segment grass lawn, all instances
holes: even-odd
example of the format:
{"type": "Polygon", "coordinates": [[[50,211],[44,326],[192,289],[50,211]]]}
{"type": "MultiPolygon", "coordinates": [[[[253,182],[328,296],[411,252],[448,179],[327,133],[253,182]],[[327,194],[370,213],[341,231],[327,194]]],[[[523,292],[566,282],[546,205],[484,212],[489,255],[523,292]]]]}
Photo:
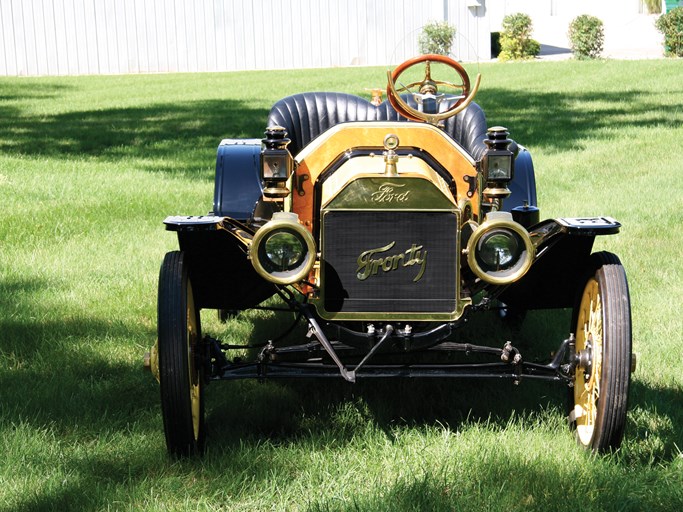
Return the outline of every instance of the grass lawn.
{"type": "MultiPolygon", "coordinates": [[[[165,455],[157,382],[142,370],[142,355],[156,339],[156,280],[164,252],[177,248],[174,234],[163,231],[162,219],[170,214],[204,214],[212,207],[214,154],[221,137],[261,137],[270,105],[282,96],[307,90],[337,90],[366,95],[365,88],[383,85],[386,71],[378,67],[311,71],[20,79],[0,77],[0,510],[359,510],[683,510],[683,321],[679,310],[683,301],[683,182],[679,177],[683,147],[683,60],[556,62],[479,65],[484,80],[478,98],[491,124],[503,124],[534,156],[542,217],[610,214],[624,224],[620,235],[599,238],[596,249],[618,253],[628,272],[633,308],[634,343],[639,359],[633,382],[626,438],[619,453],[599,458],[579,450],[563,419],[563,390],[552,384],[466,381],[445,382],[295,383],[212,383],[207,392],[210,434],[204,459],[175,461],[165,455]]],[[[566,314],[539,312],[528,315],[519,335],[533,349],[536,339],[549,339],[551,348],[567,334],[566,314]]],[[[206,311],[208,330],[239,340],[280,323],[264,312],[222,326],[206,311]]]]}

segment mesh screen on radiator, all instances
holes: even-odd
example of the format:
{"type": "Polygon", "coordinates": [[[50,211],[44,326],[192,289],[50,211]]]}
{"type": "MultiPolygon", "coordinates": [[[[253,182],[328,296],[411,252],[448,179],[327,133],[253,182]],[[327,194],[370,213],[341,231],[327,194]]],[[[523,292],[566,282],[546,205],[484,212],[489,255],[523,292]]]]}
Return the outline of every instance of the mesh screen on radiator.
{"type": "Polygon", "coordinates": [[[332,211],[324,213],[322,259],[324,305],[327,312],[399,312],[410,313],[453,312],[456,306],[456,284],[458,259],[457,236],[457,215],[451,212],[397,211],[332,211]]]}

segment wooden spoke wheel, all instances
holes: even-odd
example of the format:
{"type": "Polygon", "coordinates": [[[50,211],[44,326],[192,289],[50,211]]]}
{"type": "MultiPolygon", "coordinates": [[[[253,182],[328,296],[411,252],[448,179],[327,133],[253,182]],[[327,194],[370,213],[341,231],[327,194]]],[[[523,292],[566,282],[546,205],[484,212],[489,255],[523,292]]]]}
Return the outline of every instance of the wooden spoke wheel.
{"type": "Polygon", "coordinates": [[[632,355],[630,300],[625,272],[618,258],[611,253],[598,253],[593,255],[595,272],[586,279],[581,297],[574,313],[576,336],[576,351],[578,363],[575,373],[570,421],[575,430],[578,443],[585,448],[597,452],[604,452],[619,448],[623,437],[626,418],[632,355]]]}
{"type": "Polygon", "coordinates": [[[203,381],[203,371],[201,363],[201,333],[199,312],[195,305],[184,252],[167,252],[160,271],[158,298],[158,354],[162,412],[166,442],[169,453],[179,457],[199,454],[203,451],[205,432],[204,420],[203,381]]]}

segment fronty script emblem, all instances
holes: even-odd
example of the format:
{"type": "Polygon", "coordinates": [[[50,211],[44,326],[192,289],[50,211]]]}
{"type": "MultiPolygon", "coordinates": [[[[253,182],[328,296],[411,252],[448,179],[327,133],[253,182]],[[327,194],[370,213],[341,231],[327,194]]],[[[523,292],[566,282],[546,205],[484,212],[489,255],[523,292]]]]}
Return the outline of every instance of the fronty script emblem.
{"type": "Polygon", "coordinates": [[[405,186],[405,184],[396,184],[388,182],[380,185],[377,191],[371,194],[371,201],[378,203],[389,203],[394,202],[399,203],[406,202],[408,199],[411,191],[409,190],[402,191],[400,188],[405,186]]]}
{"type": "Polygon", "coordinates": [[[422,245],[412,244],[411,248],[402,253],[391,255],[383,255],[394,247],[396,241],[393,241],[386,246],[362,252],[357,259],[357,278],[362,281],[371,276],[376,275],[380,269],[385,273],[402,268],[419,265],[420,270],[412,282],[418,282],[423,276],[426,269],[426,264],[427,250],[424,250],[422,245]]]}

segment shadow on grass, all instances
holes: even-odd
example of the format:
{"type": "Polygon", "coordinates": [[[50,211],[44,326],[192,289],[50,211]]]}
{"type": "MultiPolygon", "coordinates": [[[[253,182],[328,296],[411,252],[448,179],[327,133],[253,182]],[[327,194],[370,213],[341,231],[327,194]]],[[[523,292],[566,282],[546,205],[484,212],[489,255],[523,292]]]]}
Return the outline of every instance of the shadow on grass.
{"type": "MultiPolygon", "coordinates": [[[[263,438],[282,443],[306,442],[348,444],[368,424],[377,426],[391,437],[396,426],[445,425],[456,431],[482,419],[503,427],[517,410],[532,413],[549,407],[563,410],[564,388],[559,384],[524,382],[517,387],[508,382],[444,380],[426,381],[394,380],[365,382],[353,386],[340,381],[255,382],[251,381],[216,383],[209,387],[210,450],[214,453],[251,451],[263,438]]],[[[11,428],[12,422],[25,421],[38,428],[54,425],[58,433],[80,429],[77,439],[96,437],[100,430],[125,432],[142,416],[158,411],[158,388],[139,366],[109,359],[99,350],[86,348],[89,341],[154,337],[152,328],[84,315],[68,319],[35,306],[28,314],[13,315],[13,299],[17,293],[34,294],[54,284],[37,280],[4,283],[0,300],[0,328],[3,357],[13,365],[0,373],[2,428],[11,428]]],[[[218,141],[225,137],[261,136],[268,110],[253,109],[230,99],[155,105],[137,108],[94,110],[49,116],[25,116],[17,105],[0,107],[0,151],[60,158],[89,157],[115,161],[127,158],[140,159],[135,165],[154,171],[184,171],[201,175],[212,163],[218,141]]],[[[478,97],[491,119],[509,125],[515,138],[527,146],[569,150],[601,128],[620,125],[626,115],[638,119],[630,124],[675,126],[679,121],[647,102],[649,92],[607,93],[531,94],[504,89],[487,89],[478,97]],[[584,108],[592,102],[599,102],[598,111],[584,108]]],[[[637,380],[633,383],[626,456],[616,462],[622,466],[648,467],[670,459],[683,444],[683,403],[678,390],[654,388],[637,380]]],[[[100,454],[89,460],[69,460],[82,479],[63,490],[48,491],[24,502],[23,509],[69,508],[70,501],[96,483],[112,489],[147,479],[160,458],[144,452],[137,461],[100,454]]],[[[426,509],[452,506],[447,490],[436,481],[397,483],[384,491],[403,505],[393,509],[411,509],[426,496],[426,509]]],[[[554,329],[552,315],[523,328],[521,334],[530,340],[546,339],[537,353],[540,359],[566,336],[566,322],[558,318],[554,329]]],[[[529,472],[528,465],[516,470],[550,488],[564,475],[529,472]]],[[[360,496],[358,510],[383,509],[378,497],[360,496]]],[[[36,100],[49,100],[59,94],[59,87],[36,91],[36,100]]],[[[92,508],[99,509],[109,505],[107,491],[99,493],[92,508]]],[[[0,89],[0,98],[11,101],[23,99],[19,93],[0,89]]],[[[157,425],[135,426],[146,432],[162,426],[160,416],[157,425]]],[[[231,462],[210,458],[218,466],[228,466],[231,462]]],[[[261,473],[266,478],[270,462],[264,461],[261,473]]],[[[489,482],[483,489],[499,488],[498,482],[489,482]]],[[[148,449],[163,454],[162,444],[148,449]]],[[[521,345],[533,349],[535,344],[522,340],[521,345]]],[[[615,496],[607,492],[604,504],[615,496]]]]}
{"type": "Polygon", "coordinates": [[[0,151],[8,154],[16,153],[55,158],[96,158],[114,162],[130,161],[133,166],[153,171],[182,172],[200,174],[215,161],[216,148],[222,138],[262,137],[268,110],[251,108],[240,101],[226,99],[222,100],[190,101],[171,104],[160,103],[138,108],[116,108],[71,112],[54,115],[24,115],[17,106],[9,106],[0,118],[0,151]]]}
{"type": "MultiPolygon", "coordinates": [[[[0,82],[0,134],[7,130],[12,124],[15,119],[23,115],[23,111],[21,106],[14,103],[24,103],[46,101],[52,101],[60,96],[60,93],[68,91],[72,87],[56,83],[42,83],[32,82],[30,85],[21,81],[13,81],[12,83],[4,82],[0,82]]],[[[39,124],[39,119],[36,117],[30,117],[35,126],[39,124]]]]}
{"type": "MultiPolygon", "coordinates": [[[[383,379],[360,380],[357,384],[348,384],[340,379],[269,381],[261,384],[254,381],[213,382],[208,393],[209,444],[216,450],[233,449],[248,439],[254,440],[265,439],[276,443],[329,437],[335,444],[351,442],[368,423],[383,430],[390,439],[395,428],[443,425],[454,431],[481,422],[502,428],[514,417],[533,416],[548,409],[564,417],[568,403],[568,388],[562,383],[525,379],[517,386],[508,380],[482,379],[383,379]]],[[[632,383],[624,462],[635,465],[671,460],[681,446],[683,431],[683,398],[675,389],[653,389],[636,379],[632,383]]],[[[502,326],[493,313],[473,320],[456,335],[458,341],[500,346],[510,338],[528,361],[547,362],[569,331],[570,311],[531,311],[521,326],[502,326]]]]}
{"type": "MultiPolygon", "coordinates": [[[[462,424],[483,421],[504,425],[515,411],[536,411],[556,406],[564,407],[565,387],[560,384],[525,380],[517,387],[511,380],[489,379],[361,379],[354,385],[340,379],[269,381],[262,384],[251,381],[211,383],[208,403],[212,443],[227,445],[238,443],[245,437],[265,437],[271,440],[288,440],[303,435],[315,436],[321,432],[335,431],[335,440],[345,442],[357,435],[353,423],[369,421],[390,435],[393,427],[443,424],[455,430],[462,424]]],[[[456,341],[503,346],[507,339],[519,340],[518,345],[530,360],[546,361],[566,336],[566,330],[558,327],[568,325],[567,314],[563,312],[544,313],[537,315],[532,313],[526,329],[514,336],[501,327],[495,313],[473,320],[457,333],[456,341]]],[[[280,329],[286,324],[280,321],[280,329]]]]}
{"type": "Polygon", "coordinates": [[[391,512],[400,511],[536,510],[575,511],[576,501],[581,501],[582,510],[608,511],[627,510],[680,510],[681,493],[676,484],[661,486],[653,494],[650,482],[656,478],[656,470],[646,469],[626,479],[618,468],[602,461],[587,459],[581,462],[592,465],[592,471],[585,473],[581,468],[547,464],[541,459],[531,461],[522,457],[511,457],[503,450],[487,453],[486,460],[475,461],[464,470],[457,462],[439,461],[438,469],[415,475],[403,474],[394,481],[356,494],[345,503],[334,497],[324,497],[310,504],[306,510],[313,512],[350,511],[376,512],[381,511],[391,512]]]}
{"type": "Polygon", "coordinates": [[[85,431],[101,429],[103,417],[123,426],[138,412],[153,406],[155,401],[138,391],[149,381],[149,375],[143,375],[140,368],[132,367],[120,358],[118,353],[109,358],[102,346],[117,349],[115,340],[154,339],[154,332],[138,324],[133,326],[123,320],[95,317],[87,311],[72,313],[55,311],[42,305],[41,293],[60,287],[59,282],[36,279],[17,279],[0,282],[0,331],[2,338],[0,353],[7,367],[0,371],[0,388],[3,394],[2,405],[3,420],[28,422],[38,427],[49,424],[55,425],[61,430],[69,430],[75,426],[85,431]]]}
{"type": "Polygon", "coordinates": [[[19,511],[65,510],[100,510],[109,506],[116,493],[128,485],[143,481],[153,474],[163,459],[163,446],[158,446],[158,456],[150,456],[147,450],[132,450],[126,445],[159,433],[162,420],[150,421],[159,407],[158,389],[149,373],[143,371],[140,364],[130,364],[125,353],[132,340],[153,339],[153,332],[140,324],[131,325],[122,320],[96,317],[88,311],[74,314],[52,310],[43,299],[42,294],[61,285],[56,279],[50,280],[33,279],[0,280],[0,391],[0,436],[3,440],[3,478],[8,475],[13,482],[0,493],[0,509],[19,511]]]}
{"type": "Polygon", "coordinates": [[[637,380],[632,380],[629,398],[629,413],[626,436],[630,448],[624,453],[624,461],[634,465],[653,464],[674,459],[682,456],[683,450],[683,393],[679,390],[671,388],[654,387],[637,380]]]}
{"type": "MultiPolygon", "coordinates": [[[[165,456],[157,384],[137,365],[107,357],[102,347],[88,347],[102,339],[113,348],[118,340],[153,338],[152,329],[85,315],[78,318],[62,318],[28,299],[56,283],[31,279],[3,284],[0,304],[3,359],[13,365],[0,372],[0,388],[3,392],[1,429],[7,433],[17,424],[26,424],[37,430],[50,429],[68,448],[59,465],[68,466],[71,477],[65,485],[45,485],[17,502],[16,510],[69,509],[75,502],[79,509],[97,510],[161,472],[172,471],[178,479],[195,478],[198,466],[211,473],[234,475],[236,487],[244,479],[257,481],[288,472],[289,458],[256,457],[265,441],[276,451],[279,445],[307,449],[358,449],[350,446],[370,430],[381,431],[391,443],[403,429],[445,426],[454,433],[478,424],[503,432],[510,420],[536,422],[540,411],[563,414],[565,388],[560,384],[524,381],[518,387],[509,382],[470,380],[374,380],[351,385],[340,380],[272,382],[239,381],[210,384],[207,395],[209,428],[208,455],[204,461],[183,461],[178,464],[165,456]],[[105,432],[109,438],[152,437],[156,442],[138,454],[117,443],[83,452],[69,446],[92,442],[105,432]],[[20,316],[12,315],[12,306],[18,302],[26,308],[20,316]],[[96,494],[87,494],[87,489],[99,488],[96,494]]],[[[397,479],[376,492],[359,495],[351,507],[323,500],[312,505],[312,510],[429,510],[464,502],[491,491],[512,478],[510,471],[535,479],[535,500],[556,498],[575,489],[570,485],[556,487],[562,477],[551,463],[538,470],[523,461],[516,461],[495,450],[487,454],[488,468],[469,468],[470,473],[480,475],[476,489],[468,479],[456,488],[452,477],[428,471],[424,478],[397,479]]],[[[683,414],[680,394],[675,389],[656,389],[637,381],[633,385],[626,449],[617,457],[604,462],[590,474],[601,475],[602,470],[621,472],[638,468],[638,483],[653,477],[654,468],[670,462],[681,442],[683,414]]],[[[511,336],[529,359],[543,359],[567,333],[567,311],[532,312],[511,336]]],[[[490,314],[471,321],[457,336],[473,342],[476,338],[497,347],[509,334],[490,314]]],[[[290,325],[291,318],[286,314],[269,327],[283,329],[290,325]]],[[[612,503],[602,496],[591,503],[599,509],[612,503]]],[[[259,336],[266,335],[266,326],[258,324],[259,336]]],[[[40,463],[42,455],[34,456],[32,464],[40,463]]],[[[513,499],[530,499],[511,492],[513,499]]],[[[657,497],[668,497],[665,489],[657,497]]],[[[501,504],[492,500],[491,509],[501,504]]]]}
{"type": "MultiPolygon", "coordinates": [[[[217,145],[222,138],[262,137],[268,113],[267,109],[251,107],[244,102],[231,99],[158,103],[139,107],[113,108],[68,112],[52,115],[28,115],[11,101],[21,98],[16,89],[5,86],[0,95],[8,100],[0,112],[0,151],[54,157],[89,157],[115,161],[126,159],[138,159],[133,165],[155,171],[200,173],[212,165],[217,145]]],[[[627,122],[631,126],[678,126],[683,120],[670,112],[664,112],[655,100],[647,101],[655,94],[651,91],[543,93],[493,87],[481,91],[477,99],[489,117],[489,123],[506,125],[511,129],[514,138],[531,149],[543,147],[558,150],[574,149],[586,138],[607,136],[599,133],[600,128],[614,127],[627,122]]],[[[36,101],[46,101],[59,96],[60,86],[46,86],[34,93],[36,101]]],[[[280,97],[274,93],[272,103],[280,97]]]]}
{"type": "Polygon", "coordinates": [[[477,95],[477,101],[484,109],[490,126],[497,124],[508,127],[513,138],[528,148],[533,153],[535,147],[558,151],[578,149],[585,139],[610,137],[608,133],[599,132],[603,128],[666,126],[677,129],[683,121],[683,116],[680,111],[663,110],[657,91],[635,90],[612,92],[598,92],[594,91],[563,93],[552,92],[544,93],[493,87],[484,89],[477,95]]]}

